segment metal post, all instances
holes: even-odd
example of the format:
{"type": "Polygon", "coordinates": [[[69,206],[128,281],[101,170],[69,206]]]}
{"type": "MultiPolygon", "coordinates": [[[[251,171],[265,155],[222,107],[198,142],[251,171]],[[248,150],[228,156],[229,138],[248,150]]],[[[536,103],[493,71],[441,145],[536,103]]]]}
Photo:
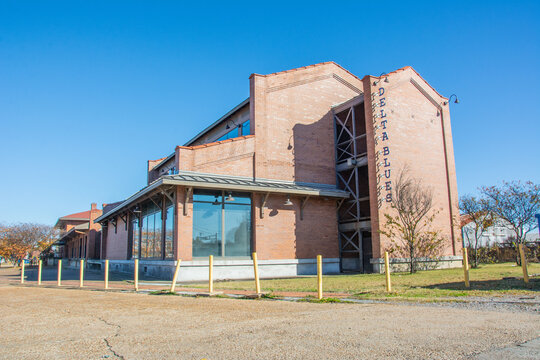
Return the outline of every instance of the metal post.
{"type": "Polygon", "coordinates": [[[135,259],[134,262],[134,287],[135,291],[138,291],[138,276],[139,270],[138,272],[139,266],[139,259],[135,259]]]}
{"type": "Polygon", "coordinates": [[[261,293],[260,289],[260,285],[258,269],[258,264],[256,251],[252,253],[253,260],[254,272],[256,289],[256,293],[259,294],[261,293]]]}
{"type": "Polygon", "coordinates": [[[523,273],[524,281],[525,283],[529,283],[529,279],[527,265],[527,261],[524,250],[523,245],[524,244],[519,244],[519,249],[521,260],[522,269],[523,273]]]}
{"type": "Polygon", "coordinates": [[[105,261],[104,278],[104,288],[107,289],[109,288],[109,261],[107,258],[105,261]]]}
{"type": "Polygon", "coordinates": [[[24,284],[25,272],[25,261],[26,260],[22,259],[21,268],[21,284],[24,284]]]}
{"type": "Polygon", "coordinates": [[[318,290],[318,299],[321,300],[323,296],[322,279],[322,255],[317,255],[317,270],[318,290]]]}
{"type": "Polygon", "coordinates": [[[81,287],[81,289],[84,285],[84,259],[81,259],[80,262],[80,278],[79,287],[81,287]]]}
{"type": "Polygon", "coordinates": [[[172,294],[175,290],[175,288],[179,272],[181,261],[181,259],[180,258],[177,262],[173,278],[171,285],[170,291],[172,294]]]}
{"type": "Polygon", "coordinates": [[[213,293],[213,255],[209,255],[209,293],[213,293]]]}
{"type": "Polygon", "coordinates": [[[388,252],[385,252],[385,267],[386,285],[386,290],[387,292],[391,292],[391,280],[390,276],[389,259],[388,252]]]}
{"type": "Polygon", "coordinates": [[[62,263],[62,259],[59,259],[58,262],[57,280],[57,286],[61,286],[61,281],[62,263]]]}
{"type": "Polygon", "coordinates": [[[42,271],[42,260],[40,259],[38,263],[38,285],[41,285],[42,271]]]}
{"type": "Polygon", "coordinates": [[[465,286],[466,288],[470,288],[469,277],[469,271],[468,260],[467,249],[466,247],[462,249],[463,251],[463,264],[464,276],[465,286]]]}

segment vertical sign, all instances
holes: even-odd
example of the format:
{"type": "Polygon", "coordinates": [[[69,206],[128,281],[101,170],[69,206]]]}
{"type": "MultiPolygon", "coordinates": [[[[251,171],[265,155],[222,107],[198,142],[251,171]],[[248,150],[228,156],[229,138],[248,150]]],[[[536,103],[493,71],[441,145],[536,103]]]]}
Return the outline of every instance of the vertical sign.
{"type": "Polygon", "coordinates": [[[384,202],[392,203],[392,183],[391,176],[392,172],[390,159],[391,153],[388,131],[390,122],[387,111],[387,99],[385,87],[379,87],[377,91],[371,93],[371,101],[373,120],[375,151],[376,174],[377,184],[377,200],[378,208],[381,208],[384,202]]]}

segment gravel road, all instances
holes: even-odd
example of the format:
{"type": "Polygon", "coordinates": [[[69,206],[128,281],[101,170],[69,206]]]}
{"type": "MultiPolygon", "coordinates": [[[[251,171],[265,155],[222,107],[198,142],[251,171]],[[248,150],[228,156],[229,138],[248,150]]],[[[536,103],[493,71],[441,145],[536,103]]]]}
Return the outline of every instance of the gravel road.
{"type": "MultiPolygon", "coordinates": [[[[145,359],[302,359],[310,358],[325,359],[387,358],[402,359],[444,359],[477,358],[531,340],[540,336],[539,315],[529,312],[490,311],[442,306],[418,306],[387,304],[320,304],[262,300],[239,300],[215,298],[199,298],[69,289],[57,289],[0,285],[0,317],[2,321],[2,335],[0,339],[0,359],[98,359],[102,358],[145,359]]],[[[533,349],[531,354],[538,355],[538,349],[533,349]]]]}

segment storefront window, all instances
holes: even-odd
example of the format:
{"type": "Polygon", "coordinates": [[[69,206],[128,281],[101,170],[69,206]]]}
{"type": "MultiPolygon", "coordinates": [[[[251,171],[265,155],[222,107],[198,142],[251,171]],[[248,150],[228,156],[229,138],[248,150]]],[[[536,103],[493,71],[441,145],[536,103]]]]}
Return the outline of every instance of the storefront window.
{"type": "Polygon", "coordinates": [[[174,228],[174,207],[171,201],[167,201],[166,206],[165,215],[166,213],[165,228],[165,258],[174,258],[173,248],[174,228]]]}
{"type": "Polygon", "coordinates": [[[241,193],[225,193],[218,191],[195,190],[194,194],[193,209],[193,257],[205,257],[209,255],[230,257],[239,256],[249,256],[251,249],[251,198],[249,194],[241,193]]]}
{"type": "Polygon", "coordinates": [[[132,259],[139,258],[140,233],[139,224],[139,219],[135,218],[131,219],[133,239],[132,242],[132,259]]]}

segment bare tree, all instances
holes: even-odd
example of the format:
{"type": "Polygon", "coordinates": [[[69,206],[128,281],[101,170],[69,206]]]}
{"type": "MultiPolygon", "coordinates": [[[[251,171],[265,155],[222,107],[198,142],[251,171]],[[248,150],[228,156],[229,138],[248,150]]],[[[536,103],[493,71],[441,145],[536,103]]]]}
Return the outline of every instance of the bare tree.
{"type": "Polygon", "coordinates": [[[437,212],[432,210],[433,204],[433,191],[423,185],[420,179],[415,179],[409,176],[409,171],[406,166],[400,172],[395,186],[392,207],[397,215],[384,214],[386,223],[380,232],[390,239],[392,245],[388,248],[389,252],[408,259],[410,273],[415,272],[418,268],[420,258],[435,258],[439,256],[443,245],[443,240],[438,231],[430,229],[437,212]]]}
{"type": "MultiPolygon", "coordinates": [[[[514,232],[516,240],[515,245],[525,243],[525,238],[528,233],[537,227],[535,216],[540,210],[540,185],[534,183],[530,181],[523,183],[519,181],[503,182],[503,185],[499,187],[495,186],[481,188],[482,195],[485,195],[488,201],[490,211],[492,211],[497,218],[504,220],[505,226],[514,232]]],[[[519,256],[516,256],[517,263],[520,263],[519,256]]]]}
{"type": "Polygon", "coordinates": [[[468,247],[473,250],[474,257],[474,261],[472,265],[474,268],[478,267],[478,254],[479,242],[486,229],[492,226],[494,222],[493,219],[493,215],[489,208],[489,204],[487,200],[483,198],[478,199],[475,197],[470,195],[466,195],[461,198],[459,204],[460,209],[465,219],[470,221],[474,227],[470,229],[464,229],[463,234],[467,235],[468,247]]]}

